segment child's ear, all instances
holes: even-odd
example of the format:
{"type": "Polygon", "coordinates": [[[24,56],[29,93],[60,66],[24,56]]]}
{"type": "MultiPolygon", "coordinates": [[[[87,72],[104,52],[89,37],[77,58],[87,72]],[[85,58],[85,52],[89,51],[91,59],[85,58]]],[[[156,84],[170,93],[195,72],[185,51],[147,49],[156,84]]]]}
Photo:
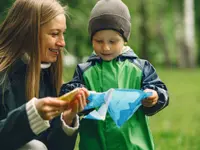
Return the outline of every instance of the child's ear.
{"type": "Polygon", "coordinates": [[[127,42],[124,42],[124,45],[127,45],[127,42]]]}

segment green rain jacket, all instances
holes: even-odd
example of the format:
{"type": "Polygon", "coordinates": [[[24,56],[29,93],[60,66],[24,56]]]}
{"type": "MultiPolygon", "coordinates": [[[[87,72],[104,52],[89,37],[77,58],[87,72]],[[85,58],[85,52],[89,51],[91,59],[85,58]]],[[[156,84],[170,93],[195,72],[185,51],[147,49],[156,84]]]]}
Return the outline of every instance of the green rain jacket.
{"type": "Polygon", "coordinates": [[[80,150],[153,150],[154,146],[152,136],[148,126],[148,120],[147,115],[152,115],[156,113],[168,105],[168,94],[167,89],[163,82],[159,78],[154,68],[148,61],[139,59],[129,47],[127,47],[128,50],[116,58],[111,61],[104,61],[99,57],[94,54],[90,57],[86,63],[80,64],[77,67],[72,81],[62,86],[61,93],[63,94],[77,87],[81,87],[83,86],[90,90],[93,90],[99,92],[103,92],[108,90],[111,88],[139,89],[144,89],[148,88],[156,90],[158,92],[159,98],[158,103],[154,106],[150,108],[145,107],[141,106],[131,118],[122,126],[118,128],[108,113],[105,120],[106,121],[102,121],[83,119],[81,120],[80,129],[80,141],[79,146],[80,150]]]}

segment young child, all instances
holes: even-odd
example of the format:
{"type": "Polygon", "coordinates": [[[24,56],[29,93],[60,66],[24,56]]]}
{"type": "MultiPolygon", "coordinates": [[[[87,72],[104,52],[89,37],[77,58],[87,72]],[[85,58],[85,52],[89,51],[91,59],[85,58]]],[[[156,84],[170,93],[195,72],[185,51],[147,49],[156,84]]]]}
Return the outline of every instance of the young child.
{"type": "Polygon", "coordinates": [[[81,87],[83,86],[92,91],[103,92],[112,88],[141,89],[147,92],[152,91],[152,96],[142,101],[142,105],[136,112],[122,127],[118,128],[108,113],[105,120],[106,121],[101,121],[82,119],[80,124],[80,141],[79,146],[80,150],[153,150],[154,146],[151,133],[148,126],[147,117],[155,114],[168,105],[169,98],[166,86],[159,78],[154,68],[148,61],[140,59],[129,46],[125,46],[125,44],[129,39],[131,27],[130,16],[127,6],[120,0],[99,0],[92,10],[89,22],[89,27],[88,27],[94,51],[86,63],[79,64],[77,67],[72,81],[66,84],[64,84],[61,90],[63,94],[77,87],[81,87]]]}

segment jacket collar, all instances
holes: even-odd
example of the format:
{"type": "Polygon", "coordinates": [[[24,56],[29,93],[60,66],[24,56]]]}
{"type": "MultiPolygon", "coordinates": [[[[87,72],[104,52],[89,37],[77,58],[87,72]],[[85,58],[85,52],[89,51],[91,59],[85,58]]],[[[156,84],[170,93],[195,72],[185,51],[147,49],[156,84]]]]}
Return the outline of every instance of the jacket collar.
{"type": "MultiPolygon", "coordinates": [[[[134,59],[139,57],[134,53],[134,51],[128,46],[126,46],[125,49],[122,54],[121,54],[115,59],[126,59],[124,58],[130,59],[134,59]]],[[[87,62],[96,61],[101,62],[102,60],[99,56],[95,55],[97,54],[93,52],[91,56],[88,58],[87,62]]]]}
{"type": "MultiPolygon", "coordinates": [[[[24,61],[22,61],[21,59],[19,59],[12,64],[11,67],[9,68],[11,70],[11,74],[13,74],[18,71],[20,68],[24,68],[24,67],[26,68],[25,66],[27,65],[24,63],[24,61]],[[24,66],[24,67],[23,67],[24,66]]],[[[24,70],[25,71],[25,70],[24,70]]]]}
{"type": "MultiPolygon", "coordinates": [[[[11,68],[8,68],[11,70],[11,74],[13,74],[19,70],[20,68],[24,68],[25,66],[25,69],[27,65],[26,61],[25,63],[23,59],[19,59],[11,65],[11,68]]],[[[47,64],[42,63],[41,66],[42,71],[44,69],[45,69],[49,68],[51,65],[51,63],[47,63],[47,64]]]]}

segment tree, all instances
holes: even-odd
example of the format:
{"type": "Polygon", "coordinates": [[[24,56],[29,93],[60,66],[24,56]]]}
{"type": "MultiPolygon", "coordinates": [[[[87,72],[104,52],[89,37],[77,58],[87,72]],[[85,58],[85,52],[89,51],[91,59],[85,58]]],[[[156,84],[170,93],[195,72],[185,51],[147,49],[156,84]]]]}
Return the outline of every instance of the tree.
{"type": "Polygon", "coordinates": [[[146,8],[145,7],[145,1],[147,0],[140,0],[140,7],[141,23],[139,29],[140,29],[141,45],[141,47],[140,56],[145,59],[149,60],[148,49],[148,40],[149,42],[148,35],[147,19],[147,17],[148,17],[146,8]]]}
{"type": "Polygon", "coordinates": [[[196,31],[195,29],[196,33],[195,31],[196,35],[196,44],[198,52],[197,50],[198,54],[197,55],[197,61],[200,66],[200,11],[199,7],[200,5],[200,1],[198,0],[193,1],[195,2],[194,9],[195,7],[194,11],[195,9],[195,21],[196,29],[195,27],[196,31]]]}
{"type": "Polygon", "coordinates": [[[195,67],[196,65],[196,57],[195,42],[194,29],[195,31],[194,26],[195,23],[194,18],[194,1],[192,0],[184,0],[184,24],[185,30],[184,28],[185,37],[184,35],[185,39],[185,45],[186,43],[188,62],[187,67],[195,67]]]}
{"type": "Polygon", "coordinates": [[[11,5],[14,1],[15,0],[1,0],[0,3],[0,21],[1,23],[4,19],[7,12],[7,10],[11,5]]]}

